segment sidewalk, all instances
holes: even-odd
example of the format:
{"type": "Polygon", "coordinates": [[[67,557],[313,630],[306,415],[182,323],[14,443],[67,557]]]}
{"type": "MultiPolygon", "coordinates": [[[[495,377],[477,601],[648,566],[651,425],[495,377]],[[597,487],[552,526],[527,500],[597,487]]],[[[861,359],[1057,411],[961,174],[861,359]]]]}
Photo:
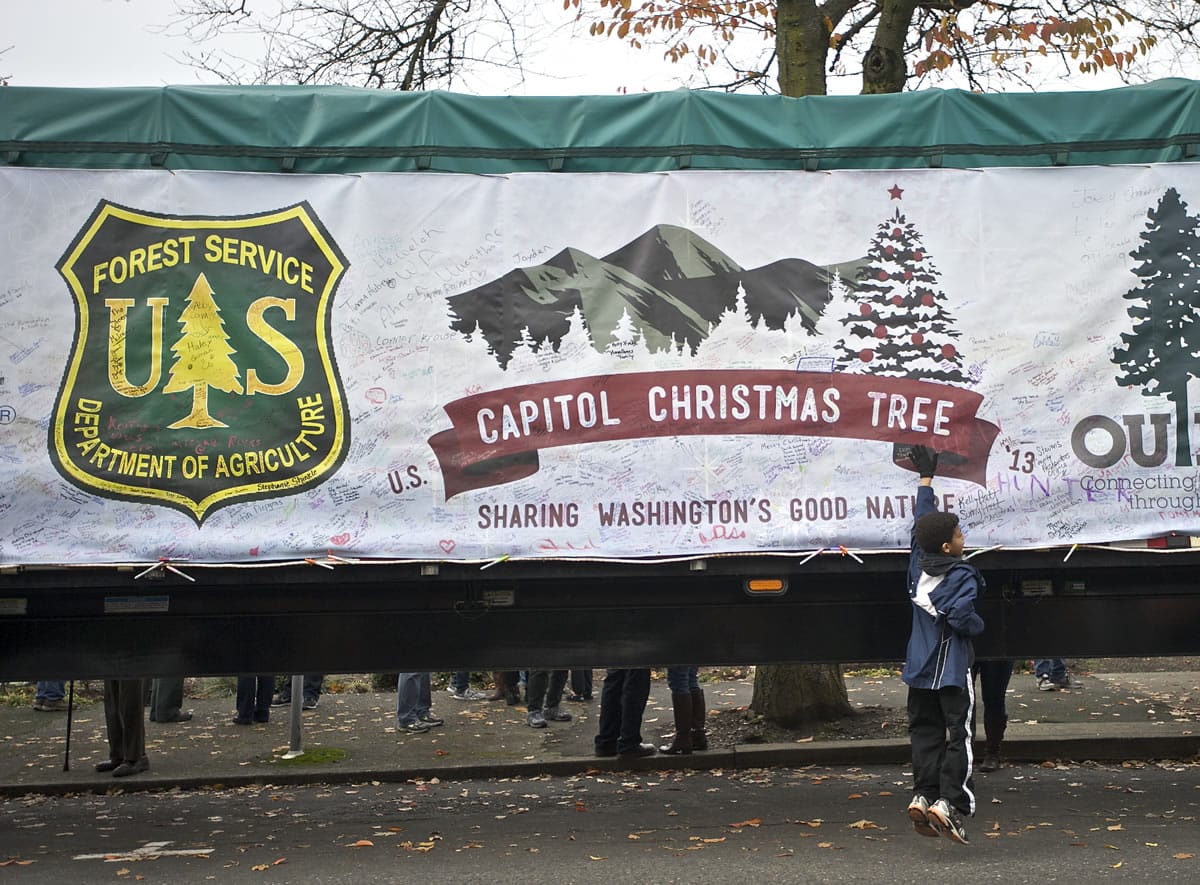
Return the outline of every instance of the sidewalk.
{"type": "MultiPolygon", "coordinates": [[[[746,744],[683,756],[656,756],[630,762],[592,756],[602,671],[597,671],[595,701],[562,704],[575,720],[535,731],[525,724],[525,707],[493,702],[456,700],[444,691],[434,691],[434,713],[447,721],[421,736],[396,732],[393,693],[326,694],[317,709],[303,713],[302,757],[285,761],[290,735],[290,707],[274,707],[269,724],[237,727],[231,723],[233,698],[185,699],[194,720],[177,724],[146,723],[150,771],[120,780],[92,771],[95,763],[107,758],[102,705],[94,701],[77,708],[73,714],[69,771],[64,771],[66,713],[41,713],[26,707],[0,707],[0,794],[95,792],[257,784],[400,782],[418,778],[464,779],[578,773],[589,770],[692,768],[749,768],[779,765],[906,764],[910,754],[904,730],[905,688],[898,677],[846,677],[851,704],[889,722],[886,738],[826,738],[819,733],[786,743],[746,744]]],[[[1200,754],[1200,672],[1143,672],[1080,675],[1083,690],[1039,692],[1029,674],[1014,674],[1007,701],[1010,719],[1003,752],[1008,761],[1188,759],[1200,754]]],[[[643,739],[658,744],[673,728],[666,682],[655,680],[643,724],[643,739]]],[[[710,717],[748,705],[753,687],[748,680],[711,683],[705,686],[710,717]]]]}

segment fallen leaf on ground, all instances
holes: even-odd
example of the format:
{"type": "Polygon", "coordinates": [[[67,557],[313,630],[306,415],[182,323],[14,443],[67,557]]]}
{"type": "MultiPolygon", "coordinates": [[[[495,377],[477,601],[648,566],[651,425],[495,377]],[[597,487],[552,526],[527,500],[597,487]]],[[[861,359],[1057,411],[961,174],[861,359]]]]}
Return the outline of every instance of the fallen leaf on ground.
{"type": "Polygon", "coordinates": [[[862,819],[848,825],[848,828],[852,828],[861,830],[870,829],[878,829],[878,826],[872,821],[866,819],[862,819]]]}
{"type": "Polygon", "coordinates": [[[374,847],[374,844],[371,840],[361,839],[353,843],[348,844],[346,847],[354,848],[369,847],[374,847]]]}

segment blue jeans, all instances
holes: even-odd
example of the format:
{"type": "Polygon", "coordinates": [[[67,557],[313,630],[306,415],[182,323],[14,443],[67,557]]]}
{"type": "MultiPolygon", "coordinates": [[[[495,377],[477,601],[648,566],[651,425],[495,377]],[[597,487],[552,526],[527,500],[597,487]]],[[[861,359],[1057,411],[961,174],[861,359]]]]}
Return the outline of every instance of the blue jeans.
{"type": "Polygon", "coordinates": [[[65,697],[65,681],[39,681],[36,683],[35,700],[56,701],[62,701],[65,697]]]}
{"type": "Polygon", "coordinates": [[[397,723],[403,725],[418,721],[421,716],[430,714],[432,701],[431,688],[431,674],[427,672],[417,672],[413,673],[400,673],[398,678],[397,693],[397,723]]]}
{"type": "Polygon", "coordinates": [[[1058,658],[1056,659],[1039,659],[1035,661],[1034,670],[1035,675],[1039,680],[1044,677],[1048,677],[1054,684],[1064,684],[1067,680],[1067,673],[1064,659],[1058,658]]]}
{"type": "Polygon", "coordinates": [[[699,689],[698,676],[698,667],[667,667],[667,681],[669,689],[672,694],[688,693],[699,689]]]}
{"type": "Polygon", "coordinates": [[[469,671],[455,671],[452,676],[450,682],[451,687],[458,693],[464,693],[470,686],[469,671]]]}

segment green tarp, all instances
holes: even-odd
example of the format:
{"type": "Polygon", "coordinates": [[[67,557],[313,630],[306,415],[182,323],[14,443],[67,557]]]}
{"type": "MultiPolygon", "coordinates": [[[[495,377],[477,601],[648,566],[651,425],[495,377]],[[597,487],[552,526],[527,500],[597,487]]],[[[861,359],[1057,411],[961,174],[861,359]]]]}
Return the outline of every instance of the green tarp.
{"type": "Polygon", "coordinates": [[[22,166],[199,169],[333,173],[428,170],[495,174],[544,170],[649,172],[679,169],[824,169],[1129,164],[1191,159],[1200,148],[1200,82],[1172,78],[1146,85],[1091,92],[995,94],[982,95],[955,90],[929,90],[891,95],[788,98],[683,91],[621,96],[551,97],[481,97],[441,92],[405,93],[341,87],[246,87],[64,88],[12,87],[0,89],[0,161],[22,166]]]}

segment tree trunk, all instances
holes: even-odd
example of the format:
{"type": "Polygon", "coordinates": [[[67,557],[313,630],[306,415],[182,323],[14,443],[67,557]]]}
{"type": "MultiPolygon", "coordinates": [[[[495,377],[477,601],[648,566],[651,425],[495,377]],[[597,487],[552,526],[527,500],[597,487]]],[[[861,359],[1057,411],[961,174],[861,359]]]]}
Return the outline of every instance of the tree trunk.
{"type": "Polygon", "coordinates": [[[826,91],[825,64],[829,48],[830,33],[826,18],[813,0],[778,0],[776,14],[776,47],[778,63],[780,93],[786,96],[824,95],[826,91]]]}
{"type": "MultiPolygon", "coordinates": [[[[776,7],[776,46],[781,94],[794,97],[826,94],[826,65],[829,55],[831,34],[853,4],[844,0],[826,0],[819,8],[814,0],[778,0],[776,7]]],[[[831,721],[852,714],[840,665],[772,665],[757,665],[750,709],[771,722],[788,728],[809,722],[831,721]]],[[[904,83],[905,65],[901,54],[899,60],[900,79],[895,88],[881,91],[900,91],[904,83]]],[[[904,29],[899,32],[897,48],[903,48],[904,29]]],[[[909,4],[905,27],[916,6],[909,4]]]]}
{"type": "Polygon", "coordinates": [[[879,20],[872,45],[864,57],[862,94],[898,93],[902,91],[907,75],[906,59],[904,53],[905,40],[917,5],[915,0],[882,0],[879,20]]]}
{"type": "Polygon", "coordinates": [[[794,727],[810,722],[829,721],[853,714],[840,665],[834,664],[786,665],[761,665],[756,668],[753,696],[750,707],[751,711],[764,717],[767,721],[786,727],[794,727]]]}

